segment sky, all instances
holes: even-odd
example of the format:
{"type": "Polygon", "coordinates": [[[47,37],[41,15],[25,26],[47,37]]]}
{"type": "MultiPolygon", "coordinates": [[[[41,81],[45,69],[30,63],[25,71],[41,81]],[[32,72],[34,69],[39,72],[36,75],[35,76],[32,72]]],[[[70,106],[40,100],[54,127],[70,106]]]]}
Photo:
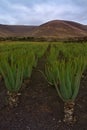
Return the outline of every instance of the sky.
{"type": "Polygon", "coordinates": [[[74,21],[78,22],[82,24],[86,24],[87,26],[87,0],[0,0],[0,24],[18,25],[39,25],[48,21],[55,20],[65,20],[74,21]]]}

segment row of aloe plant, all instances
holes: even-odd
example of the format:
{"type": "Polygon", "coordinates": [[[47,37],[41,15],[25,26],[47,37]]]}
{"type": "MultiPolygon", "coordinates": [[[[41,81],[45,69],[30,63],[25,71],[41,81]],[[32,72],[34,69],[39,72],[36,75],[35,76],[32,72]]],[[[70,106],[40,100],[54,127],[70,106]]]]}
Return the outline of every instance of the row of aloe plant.
{"type": "MultiPolygon", "coordinates": [[[[64,114],[65,112],[64,121],[67,122],[71,123],[74,119],[73,116],[75,101],[77,95],[79,90],[80,82],[82,74],[84,71],[86,67],[86,57],[87,53],[85,47],[80,47],[79,49],[73,46],[71,47],[67,46],[67,43],[65,46],[59,45],[61,46],[56,45],[52,45],[50,52],[47,58],[47,62],[45,66],[45,77],[50,84],[55,86],[56,89],[60,98],[64,101],[64,114]]],[[[38,59],[39,58],[42,56],[47,48],[48,44],[43,47],[43,45],[27,45],[27,46],[23,44],[23,46],[21,45],[20,44],[18,48],[15,47],[11,52],[11,49],[7,49],[3,52],[2,50],[0,53],[0,71],[3,76],[7,90],[9,105],[12,106],[12,107],[17,105],[18,97],[20,95],[19,91],[21,87],[23,80],[24,79],[28,78],[29,79],[31,75],[33,67],[36,67],[38,59]]]]}
{"type": "Polygon", "coordinates": [[[68,49],[69,48],[65,48],[61,50],[61,47],[57,45],[52,45],[50,52],[47,58],[47,61],[45,65],[45,75],[44,75],[49,84],[54,85],[60,98],[61,98],[64,103],[64,117],[63,121],[69,123],[71,123],[76,120],[75,119],[73,115],[74,112],[75,100],[79,91],[80,84],[81,78],[81,77],[83,73],[86,68],[87,64],[87,53],[86,49],[82,49],[82,48],[76,50],[76,47],[74,50],[74,47],[71,51],[67,51],[68,49]]]}
{"type": "Polygon", "coordinates": [[[14,107],[18,105],[20,93],[19,93],[23,82],[26,83],[27,78],[28,80],[28,82],[30,78],[32,73],[33,67],[36,67],[38,59],[37,61],[37,59],[41,57],[43,54],[44,56],[45,49],[46,51],[47,46],[38,48],[38,51],[34,50],[34,46],[30,46],[32,45],[29,46],[25,48],[21,47],[23,48],[18,48],[13,50],[13,49],[8,50],[10,51],[0,52],[0,71],[4,79],[6,88],[7,88],[8,104],[9,102],[10,107],[14,107]],[[39,52],[40,50],[41,52],[41,53],[39,52]]]}

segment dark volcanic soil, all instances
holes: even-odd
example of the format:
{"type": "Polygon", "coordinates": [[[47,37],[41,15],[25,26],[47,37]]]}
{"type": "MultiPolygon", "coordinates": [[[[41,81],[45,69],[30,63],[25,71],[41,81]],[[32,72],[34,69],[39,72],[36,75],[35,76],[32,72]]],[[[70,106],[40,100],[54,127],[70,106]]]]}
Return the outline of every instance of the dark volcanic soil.
{"type": "Polygon", "coordinates": [[[60,120],[63,119],[63,103],[58,96],[56,91],[54,87],[48,85],[41,73],[38,71],[36,70],[43,69],[44,59],[41,59],[39,63],[37,69],[34,70],[29,84],[27,84],[25,88],[21,90],[22,94],[20,98],[20,101],[19,106],[13,109],[9,108],[8,107],[6,104],[6,93],[5,86],[3,82],[4,81],[0,81],[0,130],[87,130],[87,73],[83,76],[79,93],[77,99],[76,98],[75,114],[78,120],[73,126],[70,126],[65,124],[60,120]]]}

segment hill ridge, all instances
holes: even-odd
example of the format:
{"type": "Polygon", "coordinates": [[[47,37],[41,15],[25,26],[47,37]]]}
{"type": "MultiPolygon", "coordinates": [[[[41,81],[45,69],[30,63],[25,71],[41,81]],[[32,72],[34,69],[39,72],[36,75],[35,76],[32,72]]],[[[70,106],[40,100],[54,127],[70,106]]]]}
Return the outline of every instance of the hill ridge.
{"type": "Polygon", "coordinates": [[[68,38],[79,37],[83,37],[87,36],[87,25],[84,25],[73,21],[61,20],[51,20],[53,21],[49,21],[38,26],[24,25],[6,25],[0,24],[0,37],[16,37],[14,36],[19,37],[41,37],[50,38],[48,37],[55,38],[68,38]]]}

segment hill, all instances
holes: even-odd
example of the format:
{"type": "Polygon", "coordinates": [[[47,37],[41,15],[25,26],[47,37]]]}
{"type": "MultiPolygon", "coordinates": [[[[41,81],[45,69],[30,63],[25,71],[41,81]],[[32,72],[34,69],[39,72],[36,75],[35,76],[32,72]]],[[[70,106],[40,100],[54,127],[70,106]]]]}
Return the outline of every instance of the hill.
{"type": "Polygon", "coordinates": [[[32,36],[37,37],[51,37],[55,38],[55,37],[59,38],[63,38],[76,37],[82,37],[87,36],[87,26],[85,25],[80,24],[75,22],[68,21],[58,20],[53,20],[55,21],[51,21],[41,25],[37,28],[36,28],[32,34],[32,36]]]}
{"type": "Polygon", "coordinates": [[[57,20],[52,20],[54,21],[50,21],[39,26],[26,26],[22,25],[24,26],[20,25],[1,25],[0,23],[0,37],[13,37],[17,36],[18,37],[33,37],[37,38],[41,37],[48,38],[56,38],[63,39],[78,37],[83,37],[87,36],[87,25],[82,25],[82,24],[71,21],[57,20]]]}
{"type": "Polygon", "coordinates": [[[29,36],[31,34],[31,30],[32,31],[38,26],[31,26],[17,25],[1,25],[0,23],[0,37],[7,37],[12,36],[10,37],[19,36],[17,37],[29,36]]]}

